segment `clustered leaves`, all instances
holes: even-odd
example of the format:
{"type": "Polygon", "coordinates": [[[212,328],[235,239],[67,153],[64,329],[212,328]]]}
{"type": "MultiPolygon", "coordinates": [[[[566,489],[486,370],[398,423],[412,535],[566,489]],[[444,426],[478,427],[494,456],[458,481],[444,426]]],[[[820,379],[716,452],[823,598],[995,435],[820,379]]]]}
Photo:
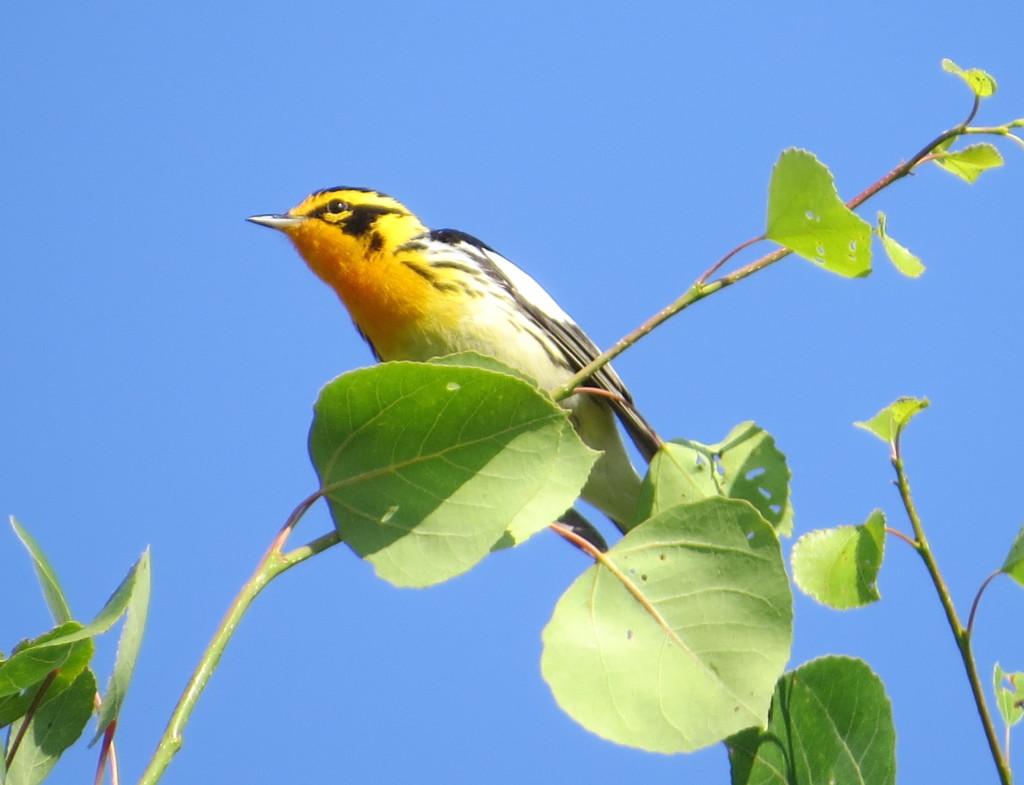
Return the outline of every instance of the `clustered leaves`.
{"type": "MultiPolygon", "coordinates": [[[[617,743],[668,753],[694,750],[734,737],[745,739],[744,766],[753,771],[775,764],[762,740],[742,734],[769,721],[819,723],[822,709],[812,701],[779,699],[797,689],[784,671],[792,640],[792,600],[779,536],[793,530],[788,468],[772,437],[752,423],[742,423],[714,446],[683,440],[668,443],[652,460],[633,527],[566,590],[543,633],[542,672],[559,704],[583,726],[617,743]]],[[[353,550],[375,563],[379,575],[399,585],[434,583],[470,568],[496,546],[523,539],[546,526],[574,501],[594,458],[577,440],[564,411],[540,391],[494,361],[463,354],[436,364],[392,363],[347,374],[326,385],[318,401],[309,444],[340,532],[353,550]],[[546,481],[553,476],[577,478],[575,487],[546,481]],[[415,418],[407,407],[416,398],[415,418]],[[483,500],[502,500],[488,509],[483,500]]],[[[844,531],[802,548],[808,584],[839,608],[870,602],[883,550],[884,520],[878,512],[852,537],[844,531]]],[[[880,693],[878,683],[864,664],[842,657],[821,661],[835,685],[827,711],[850,717],[865,683],[880,693]]],[[[868,746],[858,764],[879,772],[894,770],[892,743],[868,746]]],[[[853,720],[833,732],[834,744],[851,744],[866,731],[853,720]]],[[[883,694],[871,719],[892,738],[891,715],[883,694]]],[[[793,738],[787,755],[802,756],[800,739],[793,738]]]]}
{"type": "MultiPolygon", "coordinates": [[[[895,782],[895,734],[884,686],[865,662],[841,656],[824,657],[785,672],[792,642],[793,601],[780,539],[794,530],[787,461],[769,434],[748,421],[711,446],[683,439],[668,442],[652,460],[631,527],[606,553],[586,545],[594,561],[561,596],[543,633],[542,672],[559,704],[584,727],[613,742],[666,754],[727,742],[734,783],[895,782]]],[[[496,549],[518,545],[556,521],[573,505],[597,456],[578,439],[566,411],[530,380],[490,358],[461,353],[429,363],[390,363],[346,374],[325,385],[316,404],[308,445],[339,539],[395,586],[430,586],[466,572],[496,549]]],[[[86,625],[75,621],[53,569],[27,532],[13,525],[31,555],[56,627],[0,657],[0,725],[10,728],[0,761],[0,781],[8,785],[39,783],[96,710],[92,639],[126,616],[116,662],[101,704],[95,738],[109,741],[137,656],[149,598],[149,556],[144,554],[96,617],[86,625]]],[[[869,275],[873,233],[897,269],[913,278],[925,272],[921,260],[889,235],[885,213],[878,212],[874,228],[852,210],[863,198],[843,203],[828,169],[806,150],[784,150],[770,176],[765,239],[844,277],[869,275]]],[[[821,603],[840,610],[876,603],[887,530],[885,513],[875,509],[863,524],[811,531],[798,539],[790,557],[796,586],[821,603]]],[[[992,144],[950,149],[969,129],[965,124],[942,136],[891,179],[928,160],[970,182],[1003,160],[992,144]]],[[[859,426],[887,443],[895,466],[901,471],[900,440],[911,418],[929,405],[925,399],[901,398],[859,426]]],[[[1021,672],[1005,672],[996,664],[992,686],[1007,731],[1022,719],[1021,672]]],[[[995,81],[983,71],[942,64],[969,85],[977,101],[996,92],[995,81]]],[[[1024,528],[999,570],[1024,586],[1024,528]]],[[[900,536],[927,556],[927,544],[915,519],[915,536],[900,536]]],[[[987,131],[1008,136],[1023,120],[987,131]]]]}
{"type": "Polygon", "coordinates": [[[147,615],[150,592],[150,560],[148,551],[143,554],[92,621],[84,625],[74,620],[56,573],[39,546],[20,524],[12,519],[12,526],[30,554],[56,627],[36,638],[19,643],[8,658],[0,657],[0,728],[8,727],[7,743],[0,746],[0,781],[7,785],[31,785],[43,781],[63,752],[80,737],[92,714],[98,713],[93,743],[111,729],[119,713],[136,663],[147,615]],[[108,631],[123,615],[125,620],[110,681],[102,697],[98,698],[97,678],[90,667],[95,648],[93,638],[108,631]]]}

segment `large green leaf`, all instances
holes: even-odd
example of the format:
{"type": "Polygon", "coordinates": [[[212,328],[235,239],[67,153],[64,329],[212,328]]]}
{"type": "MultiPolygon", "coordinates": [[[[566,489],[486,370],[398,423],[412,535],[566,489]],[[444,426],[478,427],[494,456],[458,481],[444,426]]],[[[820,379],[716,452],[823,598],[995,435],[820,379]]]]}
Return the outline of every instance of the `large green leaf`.
{"type": "Polygon", "coordinates": [[[560,599],[544,632],[543,673],[560,705],[583,726],[614,742],[666,753],[694,750],[715,743],[747,726],[764,724],[772,691],[787,659],[791,641],[792,599],[777,536],[747,502],[716,497],[667,509],[633,529],[599,562],[585,572],[560,599]]]}
{"type": "Polygon", "coordinates": [[[892,785],[895,781],[895,735],[890,704],[881,681],[862,660],[831,656],[804,665],[780,679],[773,698],[767,730],[751,728],[728,740],[733,785],[819,785],[826,783],[865,785],[892,785]]]}
{"type": "Polygon", "coordinates": [[[773,170],[770,183],[766,237],[833,272],[850,277],[866,276],[871,270],[871,226],[847,207],[839,197],[830,171],[808,151],[789,148],[783,152],[773,170]]]}
{"type": "Polygon", "coordinates": [[[325,386],[316,404],[309,449],[341,536],[357,553],[372,562],[380,576],[399,586],[425,586],[445,580],[472,568],[508,531],[517,543],[550,524],[575,502],[597,455],[579,441],[565,411],[532,384],[506,373],[481,368],[404,362],[387,363],[343,375],[325,386]]]}

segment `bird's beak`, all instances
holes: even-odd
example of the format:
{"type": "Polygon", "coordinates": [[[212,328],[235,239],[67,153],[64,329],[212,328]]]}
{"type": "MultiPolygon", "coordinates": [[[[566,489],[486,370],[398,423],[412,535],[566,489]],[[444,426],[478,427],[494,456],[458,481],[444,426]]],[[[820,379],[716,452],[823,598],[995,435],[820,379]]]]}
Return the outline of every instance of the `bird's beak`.
{"type": "Polygon", "coordinates": [[[304,221],[304,217],[287,214],[252,215],[246,219],[251,222],[279,230],[284,231],[297,227],[304,221]]]}

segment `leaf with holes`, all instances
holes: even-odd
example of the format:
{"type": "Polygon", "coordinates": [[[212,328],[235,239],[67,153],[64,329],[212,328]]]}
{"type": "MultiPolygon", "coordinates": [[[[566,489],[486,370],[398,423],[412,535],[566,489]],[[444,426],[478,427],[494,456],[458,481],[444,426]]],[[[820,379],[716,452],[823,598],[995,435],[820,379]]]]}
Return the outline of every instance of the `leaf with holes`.
{"type": "Polygon", "coordinates": [[[380,576],[399,586],[426,586],[463,573],[482,559],[508,531],[518,543],[547,526],[575,502],[597,455],[579,441],[565,411],[532,384],[510,374],[477,367],[403,362],[384,364],[348,373],[329,383],[320,394],[310,435],[310,453],[341,536],[357,553],[372,562],[380,576]]]}
{"type": "Polygon", "coordinates": [[[689,751],[708,746],[750,725],[763,725],[774,686],[788,658],[792,634],[792,598],[778,540],[773,530],[747,502],[716,497],[667,509],[633,529],[569,588],[559,601],[544,632],[543,674],[560,706],[587,729],[617,743],[665,753],[689,751]]]}
{"type": "Polygon", "coordinates": [[[745,422],[735,427],[721,443],[710,446],[720,457],[721,473],[720,481],[724,494],[730,498],[743,499],[752,504],[779,534],[788,535],[793,531],[793,511],[789,495],[789,483],[791,476],[784,454],[778,449],[772,436],[752,422],[745,422]]]}
{"type": "Polygon", "coordinates": [[[705,445],[695,441],[677,440],[668,443],[652,460],[640,502],[638,518],[642,519],[676,505],[717,495],[749,501],[780,534],[790,535],[793,525],[793,512],[789,497],[790,473],[784,456],[768,433],[751,422],[745,422],[735,427],[722,442],[712,445],[705,445]]]}
{"type": "Polygon", "coordinates": [[[877,587],[877,579],[884,553],[885,535],[885,516],[880,510],[875,510],[864,524],[856,526],[846,526],[810,532],[802,536],[795,545],[791,556],[794,580],[801,590],[822,604],[840,610],[863,606],[878,601],[880,597],[877,587]]]}
{"type": "Polygon", "coordinates": [[[895,781],[895,734],[891,706],[881,681],[863,661],[845,657],[829,656],[806,664],[780,679],[773,698],[767,729],[750,728],[728,740],[732,785],[817,785],[821,783],[870,783],[874,785],[893,785],[895,781]]]}
{"type": "Polygon", "coordinates": [[[773,170],[770,183],[766,237],[833,272],[849,277],[862,277],[871,272],[871,226],[843,204],[837,192],[830,171],[809,152],[797,149],[784,150],[773,170]]]}

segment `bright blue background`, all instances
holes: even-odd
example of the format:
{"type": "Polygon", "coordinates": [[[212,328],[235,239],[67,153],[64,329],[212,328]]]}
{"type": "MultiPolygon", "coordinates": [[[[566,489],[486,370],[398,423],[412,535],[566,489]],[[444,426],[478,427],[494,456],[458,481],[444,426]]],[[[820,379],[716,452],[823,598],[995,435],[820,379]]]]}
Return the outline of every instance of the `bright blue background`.
{"type": "MultiPolygon", "coordinates": [[[[982,0],[968,9],[932,3],[474,3],[393,3],[15,4],[5,9],[0,41],[2,183],[0,513],[17,515],[50,552],[80,616],[90,618],[146,545],[153,547],[155,590],[150,627],[118,739],[125,783],[135,781],[218,618],[292,507],[316,487],[304,448],[311,404],[322,382],[371,359],[334,296],[309,273],[283,238],[242,221],[246,215],[286,210],[313,189],[340,184],[372,186],[402,199],[431,226],[459,228],[481,237],[534,274],[601,344],[609,344],[668,302],[730,247],[762,231],[768,173],[782,148],[804,146],[829,165],[847,199],[968,112],[967,87],[938,68],[942,56],[993,72],[1002,89],[981,111],[981,124],[1024,116],[1020,39],[1024,9],[1017,0],[982,0]]],[[[791,461],[798,531],[862,521],[878,506],[904,531],[884,445],[851,426],[901,395],[929,396],[934,406],[915,421],[905,443],[910,475],[938,556],[964,615],[981,580],[999,566],[1024,516],[1021,489],[1021,217],[1024,150],[1002,144],[1009,164],[971,187],[934,167],[896,185],[863,211],[887,210],[891,232],[929,265],[922,280],[903,279],[880,256],[874,277],[848,282],[793,258],[687,311],[616,363],[645,412],[665,436],[719,441],[735,423],[752,418],[770,431],[791,461]]],[[[340,547],[283,577],[247,616],[201,703],[165,782],[727,782],[724,749],[668,758],[614,746],[586,733],[559,711],[539,675],[540,632],[558,595],[587,562],[557,538],[543,533],[523,548],[495,555],[470,574],[429,591],[395,591],[340,547]]],[[[832,651],[865,658],[886,682],[897,720],[901,783],[988,781],[994,775],[948,630],[920,562],[905,544],[890,538],[879,606],[840,615],[799,596],[793,665],[832,651]]],[[[0,532],[0,649],[49,626],[27,559],[11,534],[0,532]]],[[[986,683],[994,661],[1024,670],[1020,590],[1004,577],[991,586],[978,616],[977,651],[986,683]]],[[[92,752],[64,761],[54,782],[84,781],[92,752]]],[[[299,528],[297,543],[329,528],[322,509],[299,528]]]]}

